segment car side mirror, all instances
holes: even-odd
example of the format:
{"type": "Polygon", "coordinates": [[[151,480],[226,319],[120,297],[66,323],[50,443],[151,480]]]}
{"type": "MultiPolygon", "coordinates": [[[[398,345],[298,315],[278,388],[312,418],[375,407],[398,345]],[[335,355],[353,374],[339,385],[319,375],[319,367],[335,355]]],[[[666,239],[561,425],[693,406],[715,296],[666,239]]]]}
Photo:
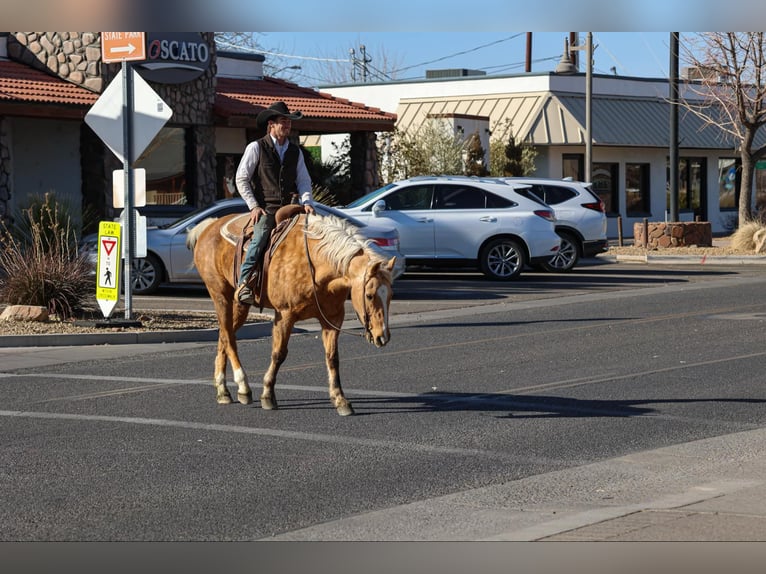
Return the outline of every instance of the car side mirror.
{"type": "Polygon", "coordinates": [[[374,217],[380,217],[382,212],[386,211],[386,205],[385,201],[381,199],[376,202],[372,207],[372,212],[374,217]]]}

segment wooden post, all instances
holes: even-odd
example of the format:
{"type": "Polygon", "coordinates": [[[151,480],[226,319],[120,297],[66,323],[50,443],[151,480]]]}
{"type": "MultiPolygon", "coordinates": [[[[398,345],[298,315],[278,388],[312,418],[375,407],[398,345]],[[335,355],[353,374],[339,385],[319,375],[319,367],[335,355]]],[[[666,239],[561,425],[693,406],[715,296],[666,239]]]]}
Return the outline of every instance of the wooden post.
{"type": "Polygon", "coordinates": [[[622,247],[623,245],[623,230],[622,217],[621,215],[617,217],[618,239],[618,246],[622,247]]]}

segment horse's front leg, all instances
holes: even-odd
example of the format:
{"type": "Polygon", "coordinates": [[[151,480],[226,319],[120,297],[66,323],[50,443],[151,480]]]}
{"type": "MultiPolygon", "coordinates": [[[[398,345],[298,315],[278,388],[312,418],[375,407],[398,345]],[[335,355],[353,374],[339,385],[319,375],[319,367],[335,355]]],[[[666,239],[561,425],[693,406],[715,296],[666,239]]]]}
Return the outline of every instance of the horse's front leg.
{"type": "Polygon", "coordinates": [[[330,398],[339,415],[344,416],[353,415],[354,411],[350,403],[346,398],[341,387],[339,371],[339,360],[338,345],[339,331],[336,329],[327,325],[322,325],[322,336],[325,352],[325,356],[328,375],[329,393],[330,398]]]}
{"type": "Polygon", "coordinates": [[[232,399],[226,384],[226,374],[227,358],[231,365],[235,382],[238,387],[238,399],[241,404],[252,404],[252,392],[248,383],[246,374],[239,359],[236,341],[236,331],[244,322],[250,308],[246,306],[234,305],[232,301],[233,295],[225,290],[213,299],[219,323],[219,336],[215,363],[214,382],[216,390],[216,399],[219,404],[230,404],[232,399]]]}
{"type": "Polygon", "coordinates": [[[272,334],[272,346],[271,361],[268,369],[264,375],[263,382],[263,389],[260,399],[262,408],[266,410],[274,410],[278,408],[277,402],[274,389],[279,368],[286,358],[288,351],[288,344],[292,329],[296,321],[291,315],[284,316],[276,309],[272,334]]]}

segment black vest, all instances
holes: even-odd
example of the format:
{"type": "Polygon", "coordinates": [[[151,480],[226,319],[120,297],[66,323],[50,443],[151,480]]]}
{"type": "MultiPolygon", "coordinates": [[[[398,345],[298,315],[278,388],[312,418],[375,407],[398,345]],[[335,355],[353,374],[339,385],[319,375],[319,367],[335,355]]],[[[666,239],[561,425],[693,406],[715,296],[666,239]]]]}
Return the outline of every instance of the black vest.
{"type": "Polygon", "coordinates": [[[292,195],[298,193],[296,180],[297,176],[297,168],[300,152],[299,147],[291,143],[287,146],[282,163],[280,163],[279,155],[269,134],[258,140],[259,150],[259,163],[253,175],[252,185],[255,198],[259,205],[264,206],[267,212],[274,214],[279,207],[291,203],[292,195]]]}

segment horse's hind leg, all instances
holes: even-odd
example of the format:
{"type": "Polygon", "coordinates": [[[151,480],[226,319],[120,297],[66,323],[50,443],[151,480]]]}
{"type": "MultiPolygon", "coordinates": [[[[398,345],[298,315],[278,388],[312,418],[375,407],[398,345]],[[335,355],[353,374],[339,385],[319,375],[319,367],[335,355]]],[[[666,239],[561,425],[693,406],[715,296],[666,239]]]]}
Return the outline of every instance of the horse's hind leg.
{"type": "Polygon", "coordinates": [[[264,410],[274,410],[278,408],[277,402],[274,389],[278,371],[281,365],[287,357],[289,337],[296,320],[291,316],[285,316],[275,309],[275,316],[272,334],[272,349],[270,365],[263,378],[263,390],[260,399],[261,405],[264,410]]]}
{"type": "Polygon", "coordinates": [[[354,411],[350,403],[346,398],[341,387],[339,371],[339,362],[338,343],[339,331],[333,327],[326,325],[322,325],[322,336],[325,352],[326,363],[328,375],[329,392],[330,398],[339,415],[344,416],[353,415],[354,411]]]}

